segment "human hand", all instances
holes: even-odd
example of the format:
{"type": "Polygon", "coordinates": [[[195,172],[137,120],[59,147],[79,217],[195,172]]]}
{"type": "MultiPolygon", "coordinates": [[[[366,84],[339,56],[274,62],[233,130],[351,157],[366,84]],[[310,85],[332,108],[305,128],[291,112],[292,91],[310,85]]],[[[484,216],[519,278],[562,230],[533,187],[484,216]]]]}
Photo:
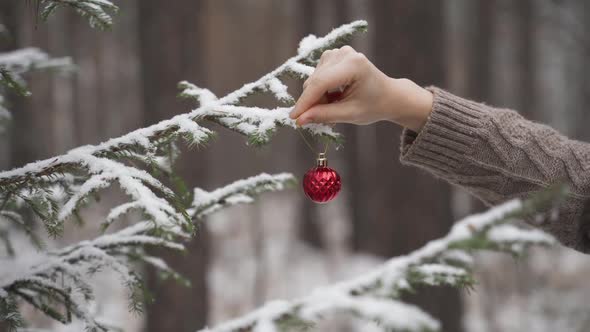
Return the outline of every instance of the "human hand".
{"type": "Polygon", "coordinates": [[[418,132],[425,123],[432,109],[433,96],[430,92],[407,79],[394,79],[387,76],[371,63],[366,57],[349,46],[345,46],[339,49],[324,51],[314,72],[304,83],[304,90],[290,115],[291,119],[297,119],[297,125],[303,125],[309,123],[350,123],[360,125],[370,124],[379,121],[390,121],[418,132]],[[335,102],[330,102],[327,93],[344,87],[343,92],[335,102]]]}

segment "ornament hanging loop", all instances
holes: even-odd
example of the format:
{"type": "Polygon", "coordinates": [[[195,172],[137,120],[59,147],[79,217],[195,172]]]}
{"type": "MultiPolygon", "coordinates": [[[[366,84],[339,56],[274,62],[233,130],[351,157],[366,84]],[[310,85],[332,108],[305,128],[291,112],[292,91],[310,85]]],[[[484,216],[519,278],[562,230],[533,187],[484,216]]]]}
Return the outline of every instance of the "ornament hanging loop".
{"type": "Polygon", "coordinates": [[[327,167],[328,163],[325,152],[318,154],[317,163],[317,167],[327,167]]]}

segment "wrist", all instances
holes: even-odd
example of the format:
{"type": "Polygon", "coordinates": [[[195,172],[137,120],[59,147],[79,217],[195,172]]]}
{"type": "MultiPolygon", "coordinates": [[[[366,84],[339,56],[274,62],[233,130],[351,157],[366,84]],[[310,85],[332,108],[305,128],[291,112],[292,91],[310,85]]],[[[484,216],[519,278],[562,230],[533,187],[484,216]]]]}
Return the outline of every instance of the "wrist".
{"type": "Polygon", "coordinates": [[[433,96],[431,92],[421,87],[410,80],[406,79],[396,79],[390,78],[389,89],[388,95],[390,100],[388,108],[389,115],[388,120],[414,131],[419,132],[425,124],[432,110],[433,104],[433,96]]]}

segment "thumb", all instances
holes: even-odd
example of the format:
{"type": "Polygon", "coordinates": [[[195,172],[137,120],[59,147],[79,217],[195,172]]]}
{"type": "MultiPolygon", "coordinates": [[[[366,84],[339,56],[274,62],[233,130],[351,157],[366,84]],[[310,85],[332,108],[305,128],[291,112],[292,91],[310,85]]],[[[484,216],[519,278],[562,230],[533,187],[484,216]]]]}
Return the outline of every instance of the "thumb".
{"type": "Polygon", "coordinates": [[[349,103],[335,102],[337,103],[322,104],[318,104],[310,108],[297,118],[296,124],[300,126],[311,123],[347,123],[351,122],[353,109],[349,103]]]}

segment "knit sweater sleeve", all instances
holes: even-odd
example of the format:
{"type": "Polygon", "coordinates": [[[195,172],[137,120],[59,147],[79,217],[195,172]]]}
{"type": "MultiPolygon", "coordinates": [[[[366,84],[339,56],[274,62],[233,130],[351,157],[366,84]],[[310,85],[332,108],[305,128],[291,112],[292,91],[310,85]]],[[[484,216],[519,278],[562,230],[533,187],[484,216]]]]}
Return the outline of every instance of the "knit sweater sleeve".
{"type": "Polygon", "coordinates": [[[513,198],[524,197],[555,182],[564,181],[569,184],[571,193],[567,200],[561,207],[558,219],[547,221],[539,226],[552,234],[565,245],[582,252],[590,253],[590,144],[569,139],[547,126],[526,120],[515,111],[495,108],[458,97],[438,88],[428,88],[434,95],[433,109],[425,125],[419,133],[406,129],[402,132],[401,155],[400,159],[403,164],[416,166],[467,190],[487,204],[494,205],[513,198]]]}

